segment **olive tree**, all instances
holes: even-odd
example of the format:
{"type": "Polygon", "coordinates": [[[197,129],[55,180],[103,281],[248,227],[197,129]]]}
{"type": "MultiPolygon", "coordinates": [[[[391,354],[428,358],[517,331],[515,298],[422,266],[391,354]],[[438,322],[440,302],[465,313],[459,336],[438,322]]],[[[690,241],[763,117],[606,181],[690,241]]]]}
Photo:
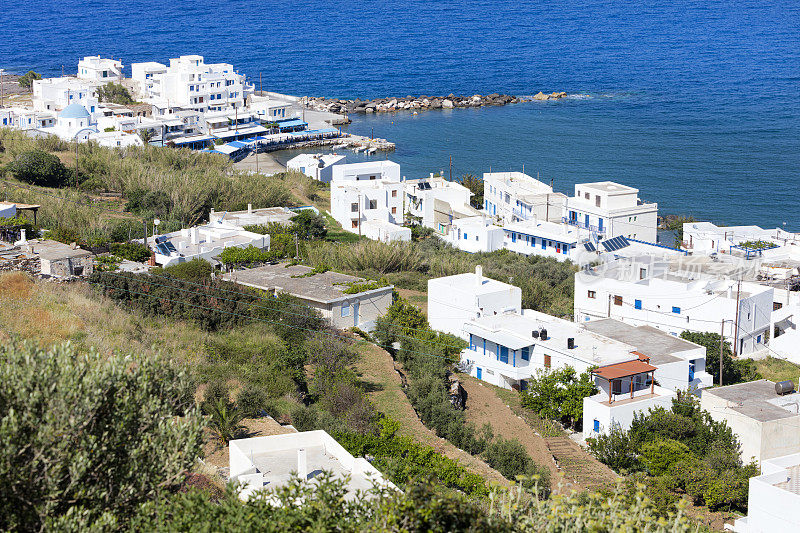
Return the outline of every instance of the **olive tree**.
{"type": "Polygon", "coordinates": [[[200,453],[202,442],[202,419],[194,406],[192,382],[184,372],[154,357],[103,355],[93,350],[81,353],[68,343],[44,349],[32,344],[13,341],[0,347],[0,530],[64,529],[68,525],[77,529],[98,523],[120,527],[142,503],[178,487],[200,453]]]}

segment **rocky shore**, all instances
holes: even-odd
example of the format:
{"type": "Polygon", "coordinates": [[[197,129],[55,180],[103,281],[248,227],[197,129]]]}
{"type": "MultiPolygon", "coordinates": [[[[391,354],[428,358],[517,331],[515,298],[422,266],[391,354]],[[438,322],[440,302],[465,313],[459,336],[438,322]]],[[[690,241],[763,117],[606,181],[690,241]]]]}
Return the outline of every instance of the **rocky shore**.
{"type": "Polygon", "coordinates": [[[363,113],[381,113],[407,110],[412,111],[435,109],[446,109],[472,107],[499,106],[533,100],[542,100],[559,99],[567,96],[567,92],[555,92],[548,94],[540,92],[532,97],[524,97],[495,93],[486,95],[458,96],[452,94],[445,96],[409,96],[397,98],[380,98],[369,100],[356,99],[352,100],[326,98],[322,97],[304,97],[300,99],[300,103],[310,109],[340,114],[363,113]]]}

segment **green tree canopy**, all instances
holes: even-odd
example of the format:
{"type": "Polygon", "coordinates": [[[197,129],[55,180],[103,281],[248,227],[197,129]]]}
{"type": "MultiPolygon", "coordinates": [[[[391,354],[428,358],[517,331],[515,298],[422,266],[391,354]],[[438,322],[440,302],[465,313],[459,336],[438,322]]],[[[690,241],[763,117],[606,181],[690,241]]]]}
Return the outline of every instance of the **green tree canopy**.
{"type": "Polygon", "coordinates": [[[32,87],[32,82],[35,80],[41,80],[42,76],[34,71],[30,70],[18,79],[18,83],[21,87],[29,89],[32,87]]]}
{"type": "Polygon", "coordinates": [[[327,234],[327,227],[323,216],[309,209],[303,209],[298,214],[291,218],[292,226],[289,231],[291,233],[296,233],[299,238],[306,240],[317,240],[324,239],[327,234]]]}
{"type": "MultiPolygon", "coordinates": [[[[722,360],[723,384],[727,385],[761,379],[751,359],[733,359],[731,345],[726,340],[723,344],[722,360]]],[[[714,384],[719,383],[720,357],[720,335],[716,333],[683,331],[679,337],[698,344],[706,348],[706,371],[714,377],[714,384]]]]}
{"type": "Polygon", "coordinates": [[[193,384],[184,372],[155,358],[110,356],[92,351],[80,352],[68,343],[43,350],[29,343],[11,342],[0,347],[0,530],[60,529],[51,522],[63,516],[86,524],[99,520],[120,524],[133,515],[140,504],[179,486],[199,455],[202,442],[202,421],[194,407],[193,384]]]}
{"type": "Polygon", "coordinates": [[[42,150],[36,149],[23,152],[13,161],[7,165],[7,169],[13,177],[21,181],[34,185],[48,187],[61,187],[67,185],[73,176],[72,172],[66,168],[56,156],[42,150]]]}

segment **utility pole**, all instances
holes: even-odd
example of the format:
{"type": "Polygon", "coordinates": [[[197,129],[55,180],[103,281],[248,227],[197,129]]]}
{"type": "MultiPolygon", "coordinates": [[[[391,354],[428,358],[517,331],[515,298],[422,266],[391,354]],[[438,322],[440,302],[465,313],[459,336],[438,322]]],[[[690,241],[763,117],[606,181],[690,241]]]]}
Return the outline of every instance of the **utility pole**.
{"type": "Polygon", "coordinates": [[[358,219],[357,223],[359,231],[359,236],[362,236],[361,221],[361,195],[359,192],[358,199],[358,219]]]}
{"type": "Polygon", "coordinates": [[[612,296],[610,292],[608,295],[608,318],[611,318],[611,300],[612,296]]]}
{"type": "Polygon", "coordinates": [[[723,358],[724,336],[724,327],[725,319],[722,319],[721,324],[720,336],[719,357],[719,385],[722,386],[723,384],[723,358]]]}
{"type": "Polygon", "coordinates": [[[256,170],[256,174],[260,173],[259,172],[259,161],[258,157],[259,149],[259,141],[256,141],[255,146],[255,150],[256,170]]]}
{"type": "Polygon", "coordinates": [[[449,162],[449,181],[451,181],[453,180],[452,171],[452,155],[450,155],[449,162]]]}
{"type": "Polygon", "coordinates": [[[546,196],[546,216],[545,220],[549,222],[549,193],[547,193],[546,196]]]}
{"type": "Polygon", "coordinates": [[[3,77],[4,69],[0,69],[0,107],[4,106],[3,105],[4,99],[4,92],[3,77]]]}
{"type": "Polygon", "coordinates": [[[740,301],[740,296],[741,278],[737,283],[737,291],[735,321],[736,319],[735,328],[733,354],[734,358],[738,356],[738,348],[739,342],[738,338],[739,334],[739,317],[740,309],[739,311],[740,301]]]}
{"type": "Polygon", "coordinates": [[[260,88],[259,92],[262,97],[263,95],[263,87],[262,78],[262,74],[260,71],[259,76],[259,82],[260,88]]]}

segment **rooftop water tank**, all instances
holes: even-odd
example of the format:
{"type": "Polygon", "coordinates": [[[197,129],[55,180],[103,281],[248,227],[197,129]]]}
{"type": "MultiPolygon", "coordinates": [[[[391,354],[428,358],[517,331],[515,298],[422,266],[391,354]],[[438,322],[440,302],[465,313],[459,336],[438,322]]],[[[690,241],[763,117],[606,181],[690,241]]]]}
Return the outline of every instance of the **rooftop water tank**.
{"type": "Polygon", "coordinates": [[[789,394],[795,392],[794,383],[790,380],[780,381],[775,383],[775,390],[778,395],[782,395],[789,394]]]}

